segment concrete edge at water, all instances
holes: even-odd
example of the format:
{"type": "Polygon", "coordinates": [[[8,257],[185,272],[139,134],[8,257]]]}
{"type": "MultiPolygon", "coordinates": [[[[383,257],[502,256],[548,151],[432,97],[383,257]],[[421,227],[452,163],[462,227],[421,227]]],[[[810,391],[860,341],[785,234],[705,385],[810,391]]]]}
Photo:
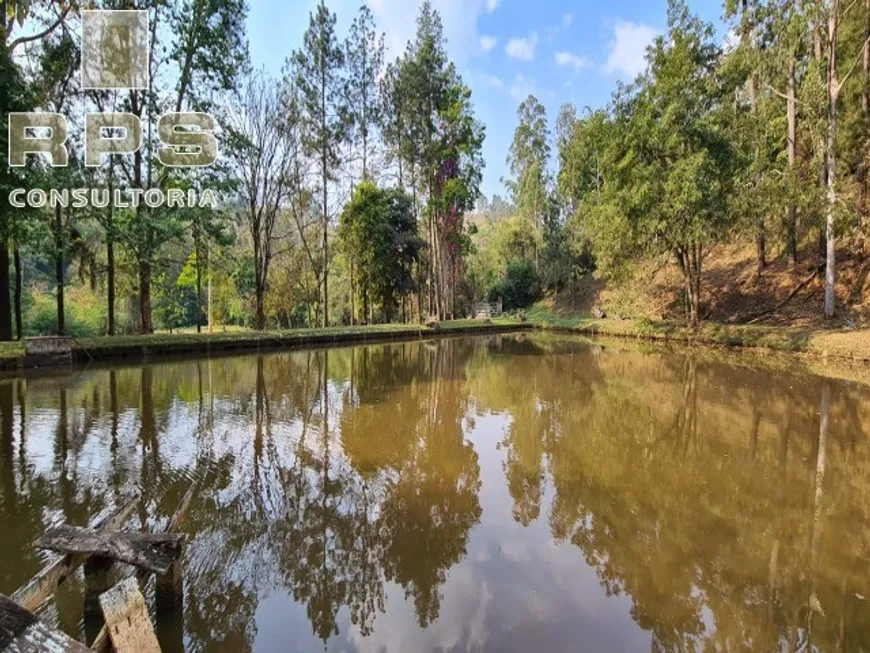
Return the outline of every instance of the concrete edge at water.
{"type": "MultiPolygon", "coordinates": [[[[119,337],[107,337],[96,339],[75,339],[72,348],[72,365],[83,365],[94,362],[116,362],[120,360],[132,363],[187,356],[297,349],[303,347],[328,347],[367,343],[420,340],[459,335],[479,335],[509,333],[534,330],[535,324],[518,322],[488,323],[441,323],[437,329],[419,325],[381,327],[377,326],[303,330],[284,332],[269,332],[249,335],[206,335],[119,337]]],[[[68,363],[46,363],[46,359],[27,356],[23,352],[19,357],[0,357],[0,373],[12,373],[35,368],[47,370],[69,367],[68,363]]]]}

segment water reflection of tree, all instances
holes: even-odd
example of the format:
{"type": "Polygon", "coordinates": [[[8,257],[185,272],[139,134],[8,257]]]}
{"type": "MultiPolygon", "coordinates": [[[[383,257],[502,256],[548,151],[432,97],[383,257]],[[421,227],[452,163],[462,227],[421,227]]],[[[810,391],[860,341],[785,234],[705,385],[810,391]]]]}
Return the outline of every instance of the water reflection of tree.
{"type": "Polygon", "coordinates": [[[425,364],[429,379],[423,404],[426,409],[423,419],[407,426],[407,436],[412,438],[411,455],[394,470],[398,479],[389,486],[383,505],[381,519],[384,541],[384,572],[387,579],[400,584],[414,601],[419,624],[423,627],[437,619],[441,600],[440,588],[446,580],[449,569],[463,558],[469,531],[482,518],[479,501],[480,475],[477,453],[464,437],[462,422],[467,410],[467,390],[461,382],[464,360],[461,341],[449,341],[427,353],[425,364]]]}
{"type": "MultiPolygon", "coordinates": [[[[823,650],[866,650],[856,642],[870,629],[870,620],[857,614],[854,592],[867,596],[868,582],[854,573],[855,561],[870,552],[870,542],[846,544],[830,538],[832,514],[848,495],[851,522],[840,531],[856,533],[856,522],[870,523],[870,514],[855,509],[853,489],[844,485],[858,473],[839,460],[840,486],[832,497],[831,435],[819,427],[819,413],[835,415],[834,405],[818,407],[825,388],[818,380],[782,378],[689,357],[592,354],[561,353],[520,375],[533,396],[505,381],[498,384],[515,425],[526,422],[534,404],[541,421],[537,430],[555,490],[548,520],[555,540],[574,543],[595,568],[607,593],[630,595],[634,620],[652,633],[652,650],[773,650],[807,643],[813,603],[825,608],[826,620],[814,613],[812,643],[823,650]],[[844,632],[855,638],[850,649],[844,632]]],[[[839,443],[852,452],[853,433],[866,430],[854,418],[866,391],[855,396],[842,383],[838,388],[836,413],[843,431],[839,443]]],[[[505,441],[508,485],[516,465],[534,451],[512,428],[505,441]]],[[[513,493],[516,508],[522,506],[522,493],[513,493]]],[[[509,363],[515,374],[522,360],[509,363]]]]}
{"type": "MultiPolygon", "coordinates": [[[[343,613],[364,633],[370,632],[384,608],[385,582],[401,585],[424,627],[437,618],[449,569],[464,557],[470,531],[480,519],[478,455],[464,437],[473,415],[494,412],[510,417],[503,441],[507,483],[520,523],[546,518],[555,541],[570,543],[595,567],[607,592],[629,595],[635,620],[652,633],[654,650],[775,650],[807,645],[812,591],[827,616],[812,616],[812,644],[822,650],[861,651],[870,639],[870,618],[857,594],[870,597],[870,583],[855,563],[870,556],[870,462],[862,445],[869,419],[866,389],[831,381],[828,435],[820,442],[822,383],[816,378],[772,375],[693,356],[623,353],[534,339],[521,343],[505,338],[288,353],[93,371],[62,381],[28,380],[27,421],[40,414],[44,426],[21,432],[25,405],[0,386],[3,437],[0,458],[3,522],[17,525],[1,539],[3,555],[18,557],[50,519],[85,520],[116,497],[140,486],[156,499],[148,509],[152,525],[168,517],[192,477],[201,478],[201,490],[184,527],[190,538],[185,626],[190,646],[198,650],[210,641],[245,650],[254,642],[258,603],[271,594],[287,594],[303,604],[315,635],[326,640],[339,630],[343,613]],[[42,468],[23,458],[24,436],[48,444],[49,459],[42,468]],[[543,487],[552,487],[552,504],[543,501],[543,487]],[[177,449],[195,442],[193,458],[177,449]],[[89,462],[107,473],[89,473],[89,462]]],[[[0,580],[13,588],[40,562],[32,553],[22,571],[4,566],[0,580]]]]}
{"type": "MultiPolygon", "coordinates": [[[[355,352],[351,378],[355,392],[341,394],[342,405],[336,431],[348,459],[343,459],[326,421],[335,394],[323,390],[319,438],[310,444],[300,438],[294,466],[289,472],[290,499],[276,527],[285,542],[280,565],[296,599],[306,604],[315,633],[323,640],[338,632],[337,613],[342,606],[348,606],[352,622],[365,634],[371,631],[376,614],[384,609],[384,580],[396,581],[414,600],[421,625],[437,619],[440,602],[439,592],[449,568],[463,557],[469,529],[479,520],[479,470],[472,446],[464,441],[461,426],[466,400],[460,383],[455,382],[461,362],[440,347],[430,350],[415,346],[386,352],[355,352]],[[428,377],[424,383],[407,383],[422,368],[428,377]]],[[[324,374],[328,356],[349,352],[322,353],[324,374]]]]}

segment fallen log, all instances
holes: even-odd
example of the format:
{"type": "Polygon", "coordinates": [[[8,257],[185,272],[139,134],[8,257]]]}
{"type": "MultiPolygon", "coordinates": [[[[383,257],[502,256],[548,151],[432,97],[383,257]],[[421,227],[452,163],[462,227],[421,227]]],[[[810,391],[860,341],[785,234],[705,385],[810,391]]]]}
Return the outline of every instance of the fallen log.
{"type": "Polygon", "coordinates": [[[39,620],[35,615],[4,595],[0,594],[0,651],[11,653],[33,653],[46,651],[51,652],[89,653],[89,649],[79,642],[59,631],[49,627],[39,620]]]}
{"type": "Polygon", "coordinates": [[[753,316],[749,320],[744,322],[745,324],[749,325],[753,324],[783,308],[787,304],[808,284],[818,275],[818,271],[813,271],[809,276],[790,292],[788,296],[784,300],[773,307],[760,312],[753,316]]]}
{"type": "Polygon", "coordinates": [[[129,564],[155,573],[164,574],[168,572],[180,551],[184,538],[182,534],[116,533],[99,533],[87,529],[66,525],[47,530],[35,543],[38,548],[48,549],[67,554],[83,554],[87,556],[98,556],[129,564]]]}
{"type": "MultiPolygon", "coordinates": [[[[11,595],[11,599],[28,611],[36,611],[56,590],[58,586],[86,561],[87,555],[68,554],[59,557],[48,564],[29,581],[11,595]]],[[[94,524],[93,529],[105,533],[116,531],[123,526],[138,503],[138,498],[133,498],[125,503],[122,507],[104,520],[94,524]]]]}

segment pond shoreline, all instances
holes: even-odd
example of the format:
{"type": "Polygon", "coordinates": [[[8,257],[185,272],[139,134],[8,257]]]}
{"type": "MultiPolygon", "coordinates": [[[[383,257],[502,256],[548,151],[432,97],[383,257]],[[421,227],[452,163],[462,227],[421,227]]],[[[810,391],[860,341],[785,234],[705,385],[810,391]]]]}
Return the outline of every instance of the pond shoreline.
{"type": "MultiPolygon", "coordinates": [[[[821,360],[870,366],[870,330],[828,330],[786,327],[767,327],[705,323],[696,331],[677,323],[661,321],[575,318],[531,315],[527,323],[505,318],[491,321],[465,320],[440,323],[436,328],[420,325],[381,325],[303,329],[286,331],[173,334],[80,338],[73,339],[72,364],[120,360],[143,361],[201,354],[267,351],[313,346],[338,346],[372,342],[406,341],[452,335],[496,334],[523,331],[534,331],[587,336],[598,336],[696,347],[765,350],[821,360]]],[[[14,372],[34,368],[49,369],[67,367],[67,363],[51,363],[30,359],[25,355],[23,342],[0,343],[0,372],[14,372]]]]}
{"type": "Polygon", "coordinates": [[[755,349],[817,359],[870,365],[870,330],[828,330],[787,327],[761,327],[712,323],[704,323],[696,331],[678,323],[627,320],[601,319],[576,319],[572,325],[555,321],[534,321],[536,329],[545,332],[580,335],[591,337],[602,336],[614,338],[698,347],[750,350],[755,349]]]}
{"type": "MultiPolygon", "coordinates": [[[[304,329],[286,331],[186,334],[162,334],[146,336],[121,336],[72,339],[72,365],[125,360],[136,362],[199,354],[284,350],[312,346],[336,346],[405,340],[409,341],[456,335],[498,334],[533,330],[536,325],[505,319],[498,319],[488,322],[467,320],[441,323],[435,328],[422,325],[382,325],[304,329]]],[[[22,342],[0,343],[5,349],[0,350],[0,372],[15,372],[37,368],[47,370],[68,367],[69,363],[46,363],[44,359],[35,359],[27,356],[22,342]]]]}

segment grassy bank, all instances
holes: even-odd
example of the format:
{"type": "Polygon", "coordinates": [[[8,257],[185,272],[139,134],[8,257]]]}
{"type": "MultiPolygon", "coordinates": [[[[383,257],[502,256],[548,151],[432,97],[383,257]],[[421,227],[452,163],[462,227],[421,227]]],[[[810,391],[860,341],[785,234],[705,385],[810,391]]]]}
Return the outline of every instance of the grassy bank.
{"type": "MultiPolygon", "coordinates": [[[[435,329],[427,326],[398,324],[348,327],[338,327],[259,332],[255,331],[233,331],[199,334],[192,332],[165,334],[80,338],[73,339],[72,354],[74,362],[125,359],[135,361],[151,357],[265,349],[272,349],[354,343],[369,341],[410,339],[453,334],[498,332],[531,328],[531,324],[523,324],[516,320],[505,318],[490,321],[459,320],[439,323],[435,329]]],[[[0,369],[12,370],[34,365],[26,355],[23,343],[0,343],[0,369]]]]}
{"type": "MultiPolygon", "coordinates": [[[[539,305],[526,312],[526,324],[511,318],[497,319],[487,323],[480,320],[462,320],[442,322],[434,329],[427,326],[398,324],[259,332],[253,331],[232,331],[198,334],[194,332],[167,334],[82,338],[73,340],[73,360],[78,363],[125,359],[135,361],[154,357],[358,343],[358,342],[414,339],[439,335],[489,333],[536,327],[543,330],[695,345],[748,348],[800,353],[843,360],[870,362],[870,329],[835,330],[705,323],[695,332],[679,322],[646,320],[597,319],[581,314],[556,313],[552,309],[539,305]]],[[[23,343],[0,343],[0,369],[13,370],[34,365],[26,357],[23,343]]]]}
{"type": "Polygon", "coordinates": [[[747,325],[732,325],[708,322],[702,324],[698,330],[692,330],[682,323],[663,320],[655,321],[647,319],[629,320],[607,318],[597,319],[582,315],[558,314],[547,308],[537,306],[526,312],[527,319],[541,329],[661,341],[677,342],[692,345],[704,345],[768,349],[778,351],[796,352],[848,360],[870,361],[870,330],[865,329],[835,330],[747,325]]]}

